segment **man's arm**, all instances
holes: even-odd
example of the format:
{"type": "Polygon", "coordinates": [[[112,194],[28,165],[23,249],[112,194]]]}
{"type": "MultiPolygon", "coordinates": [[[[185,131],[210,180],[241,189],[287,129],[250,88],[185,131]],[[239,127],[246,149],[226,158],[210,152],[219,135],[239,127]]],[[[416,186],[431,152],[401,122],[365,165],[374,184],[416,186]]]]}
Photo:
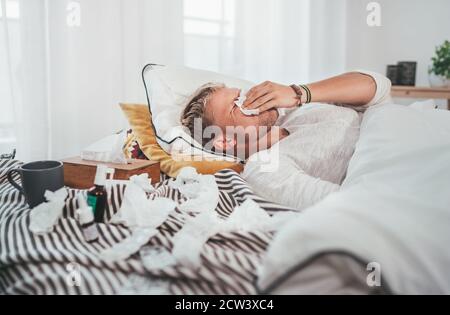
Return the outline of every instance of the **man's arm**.
{"type": "MultiPolygon", "coordinates": [[[[375,72],[351,72],[306,85],[311,92],[311,102],[316,102],[342,104],[353,106],[363,106],[372,105],[388,98],[390,94],[390,81],[382,75],[376,73],[375,72]]],[[[292,87],[270,82],[266,82],[251,89],[247,95],[247,99],[244,105],[245,108],[252,109],[259,108],[262,112],[272,108],[289,108],[298,106],[298,100],[297,95],[292,87]]],[[[300,102],[303,104],[307,101],[307,95],[306,90],[302,88],[303,94],[300,102]]]]}
{"type": "MultiPolygon", "coordinates": [[[[311,92],[311,102],[329,103],[348,104],[346,105],[360,106],[369,103],[375,95],[377,88],[375,80],[370,76],[356,72],[350,72],[324,80],[307,85],[311,92]]],[[[304,92],[302,103],[306,102],[306,92],[304,92]]]]}
{"type": "Polygon", "coordinates": [[[308,175],[294,163],[291,159],[280,156],[271,157],[272,152],[269,150],[262,151],[252,156],[245,166],[242,176],[251,186],[255,193],[269,200],[297,209],[304,209],[320,201],[330,194],[339,190],[340,186],[336,184],[308,175]],[[268,170],[268,164],[262,162],[271,160],[274,162],[273,158],[277,158],[278,166],[272,165],[276,169],[268,170]]]}

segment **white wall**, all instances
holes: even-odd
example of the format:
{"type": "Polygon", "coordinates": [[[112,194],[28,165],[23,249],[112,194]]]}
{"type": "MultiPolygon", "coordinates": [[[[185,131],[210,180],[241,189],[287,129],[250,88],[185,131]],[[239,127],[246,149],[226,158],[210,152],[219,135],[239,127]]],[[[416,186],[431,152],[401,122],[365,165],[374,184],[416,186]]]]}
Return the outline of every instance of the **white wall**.
{"type": "Polygon", "coordinates": [[[364,68],[385,74],[387,65],[396,63],[400,61],[418,61],[416,86],[428,86],[428,69],[436,46],[442,44],[445,39],[450,40],[450,1],[446,0],[380,0],[376,1],[381,5],[381,17],[382,25],[378,27],[369,27],[366,22],[367,15],[366,6],[371,1],[347,0],[347,42],[346,69],[364,68]]]}
{"type": "Polygon", "coordinates": [[[346,30],[347,10],[347,0],[310,0],[310,17],[311,21],[309,41],[305,39],[305,45],[309,50],[309,80],[314,81],[323,79],[341,73],[345,71],[346,49],[346,40],[347,34],[346,30]]]}

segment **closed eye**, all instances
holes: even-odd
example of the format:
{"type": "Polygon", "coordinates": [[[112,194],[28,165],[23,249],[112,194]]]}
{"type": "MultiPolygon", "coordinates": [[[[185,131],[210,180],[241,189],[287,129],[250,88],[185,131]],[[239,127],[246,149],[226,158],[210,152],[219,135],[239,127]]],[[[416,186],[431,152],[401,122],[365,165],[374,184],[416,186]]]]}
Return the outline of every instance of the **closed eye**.
{"type": "Polygon", "coordinates": [[[234,103],[233,101],[233,103],[230,110],[229,114],[232,115],[233,114],[236,107],[237,107],[234,103]]]}

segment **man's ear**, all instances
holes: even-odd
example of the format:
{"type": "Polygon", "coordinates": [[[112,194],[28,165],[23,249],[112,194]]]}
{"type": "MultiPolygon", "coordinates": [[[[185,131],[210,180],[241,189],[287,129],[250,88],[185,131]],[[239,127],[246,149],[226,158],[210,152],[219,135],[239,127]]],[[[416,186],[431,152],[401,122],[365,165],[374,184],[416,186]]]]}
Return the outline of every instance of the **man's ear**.
{"type": "Polygon", "coordinates": [[[236,145],[236,141],[234,138],[230,138],[225,136],[217,136],[213,141],[214,149],[215,147],[216,151],[225,152],[229,151],[229,150],[234,148],[236,145]]]}

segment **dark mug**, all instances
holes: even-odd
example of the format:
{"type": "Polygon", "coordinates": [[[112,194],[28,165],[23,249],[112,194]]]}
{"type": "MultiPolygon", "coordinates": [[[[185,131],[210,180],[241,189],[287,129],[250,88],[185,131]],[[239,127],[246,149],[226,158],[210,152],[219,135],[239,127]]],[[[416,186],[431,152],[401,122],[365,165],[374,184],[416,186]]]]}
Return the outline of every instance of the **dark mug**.
{"type": "Polygon", "coordinates": [[[56,161],[40,161],[26,164],[17,169],[10,170],[7,176],[10,183],[24,195],[31,209],[45,201],[44,195],[47,190],[54,192],[64,187],[63,163],[56,161]],[[19,173],[21,177],[22,187],[13,180],[13,173],[19,173]]]}

